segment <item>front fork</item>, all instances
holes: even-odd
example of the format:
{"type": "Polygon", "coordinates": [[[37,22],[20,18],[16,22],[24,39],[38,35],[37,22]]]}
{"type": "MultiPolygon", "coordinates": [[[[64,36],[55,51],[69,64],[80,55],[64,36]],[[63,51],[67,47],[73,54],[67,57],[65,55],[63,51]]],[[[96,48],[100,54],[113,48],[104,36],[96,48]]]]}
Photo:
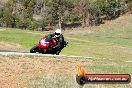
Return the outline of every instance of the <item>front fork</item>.
{"type": "Polygon", "coordinates": [[[45,54],[47,51],[47,49],[43,49],[39,47],[38,52],[41,53],[45,54]]]}

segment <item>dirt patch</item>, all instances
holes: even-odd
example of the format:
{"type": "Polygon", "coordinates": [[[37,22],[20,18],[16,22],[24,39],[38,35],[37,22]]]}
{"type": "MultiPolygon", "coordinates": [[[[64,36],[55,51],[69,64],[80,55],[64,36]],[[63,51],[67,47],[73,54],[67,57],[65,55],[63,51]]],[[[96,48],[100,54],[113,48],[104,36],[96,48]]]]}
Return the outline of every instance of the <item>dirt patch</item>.
{"type": "Polygon", "coordinates": [[[92,61],[70,60],[71,59],[64,60],[66,59],[49,58],[39,57],[40,58],[34,57],[30,57],[20,56],[22,57],[16,56],[0,56],[0,88],[23,88],[28,86],[27,84],[29,79],[37,75],[47,75],[51,76],[70,75],[74,75],[78,72],[76,72],[76,68],[80,65],[90,65],[92,61]]]}
{"type": "Polygon", "coordinates": [[[21,45],[12,43],[6,42],[1,41],[0,44],[0,49],[15,50],[21,50],[19,51],[25,50],[21,45]]]}

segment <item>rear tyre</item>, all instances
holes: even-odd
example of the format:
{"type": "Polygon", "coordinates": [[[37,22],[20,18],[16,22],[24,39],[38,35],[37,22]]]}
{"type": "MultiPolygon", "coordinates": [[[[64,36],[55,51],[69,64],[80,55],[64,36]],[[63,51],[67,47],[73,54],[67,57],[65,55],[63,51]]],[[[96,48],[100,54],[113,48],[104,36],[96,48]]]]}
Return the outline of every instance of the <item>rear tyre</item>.
{"type": "Polygon", "coordinates": [[[59,55],[60,51],[56,51],[56,55],[59,55]]]}
{"type": "Polygon", "coordinates": [[[36,53],[38,49],[38,46],[34,46],[34,47],[30,49],[30,53],[36,53]]]}

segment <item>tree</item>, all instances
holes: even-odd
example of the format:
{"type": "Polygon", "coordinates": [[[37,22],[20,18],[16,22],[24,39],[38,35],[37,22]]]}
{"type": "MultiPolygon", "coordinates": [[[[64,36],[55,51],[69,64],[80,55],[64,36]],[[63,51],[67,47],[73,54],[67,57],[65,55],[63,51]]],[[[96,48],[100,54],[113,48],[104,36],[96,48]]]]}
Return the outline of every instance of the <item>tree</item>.
{"type": "MultiPolygon", "coordinates": [[[[118,17],[122,14],[127,13],[125,12],[131,11],[132,7],[131,2],[132,4],[132,1],[130,0],[8,0],[3,3],[4,2],[0,1],[0,26],[13,27],[23,28],[27,29],[28,28],[34,30],[34,28],[41,27],[42,29],[47,26],[51,26],[53,27],[57,25],[60,29],[62,28],[63,30],[63,25],[68,26],[70,22],[70,24],[78,23],[80,24],[79,27],[82,23],[82,27],[92,26],[97,24],[101,23],[101,16],[102,16],[108,19],[114,19],[118,17]],[[39,22],[41,23],[36,23],[39,22]]],[[[70,25],[70,26],[71,27],[76,25],[70,25]]]]}
{"type": "Polygon", "coordinates": [[[0,1],[0,26],[3,26],[3,23],[4,19],[3,21],[4,9],[4,3],[0,1]]]}
{"type": "Polygon", "coordinates": [[[95,3],[89,0],[81,0],[74,5],[74,10],[79,13],[82,19],[82,27],[87,27],[88,26],[95,25],[95,21],[93,20],[97,20],[95,19],[99,18],[99,9],[97,8],[95,3]]]}
{"type": "Polygon", "coordinates": [[[67,6],[67,0],[50,0],[49,4],[48,5],[50,6],[49,13],[50,14],[52,15],[52,21],[54,24],[56,20],[57,21],[60,29],[62,28],[62,24],[61,26],[62,22],[62,19],[64,18],[62,18],[64,14],[65,10],[66,12],[67,6]]]}
{"type": "Polygon", "coordinates": [[[25,29],[29,27],[32,22],[30,21],[34,21],[33,18],[34,10],[35,0],[23,0],[19,3],[21,3],[21,8],[19,8],[18,19],[19,19],[18,22],[18,27],[22,28],[26,28],[25,29]]]}
{"type": "Polygon", "coordinates": [[[124,0],[97,0],[96,3],[96,4],[100,10],[102,15],[106,15],[107,20],[108,19],[112,19],[117,17],[120,16],[120,15],[122,11],[123,13],[125,4],[124,0]]]}
{"type": "Polygon", "coordinates": [[[127,4],[128,2],[128,9],[132,15],[132,0],[128,0],[127,4]]]}
{"type": "Polygon", "coordinates": [[[16,0],[9,0],[5,5],[3,13],[3,21],[7,28],[8,27],[13,27],[13,29],[16,25],[16,21],[15,20],[16,16],[14,12],[15,8],[14,10],[16,4],[16,0]]]}

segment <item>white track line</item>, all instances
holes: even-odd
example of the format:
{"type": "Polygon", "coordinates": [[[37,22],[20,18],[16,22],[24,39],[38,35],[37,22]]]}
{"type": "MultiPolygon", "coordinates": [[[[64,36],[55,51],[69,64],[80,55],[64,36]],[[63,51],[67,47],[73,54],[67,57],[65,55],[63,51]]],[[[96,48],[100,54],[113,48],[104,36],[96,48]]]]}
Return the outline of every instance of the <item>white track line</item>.
{"type": "Polygon", "coordinates": [[[76,58],[90,58],[88,59],[92,58],[94,57],[90,57],[78,56],[74,56],[62,55],[58,55],[46,54],[42,54],[32,53],[28,53],[14,52],[0,52],[1,55],[28,55],[37,56],[41,56],[54,57],[63,57],[76,58]]]}
{"type": "Polygon", "coordinates": [[[124,61],[127,62],[132,63],[132,61],[124,61]]]}
{"type": "MultiPolygon", "coordinates": [[[[22,55],[35,56],[39,56],[52,57],[62,57],[75,58],[85,58],[92,59],[94,57],[89,57],[81,56],[77,56],[69,55],[71,56],[67,55],[57,55],[47,54],[43,54],[33,53],[29,53],[15,52],[0,52],[1,55],[22,55]]],[[[125,61],[123,62],[132,63],[132,61],[125,61]]]]}

